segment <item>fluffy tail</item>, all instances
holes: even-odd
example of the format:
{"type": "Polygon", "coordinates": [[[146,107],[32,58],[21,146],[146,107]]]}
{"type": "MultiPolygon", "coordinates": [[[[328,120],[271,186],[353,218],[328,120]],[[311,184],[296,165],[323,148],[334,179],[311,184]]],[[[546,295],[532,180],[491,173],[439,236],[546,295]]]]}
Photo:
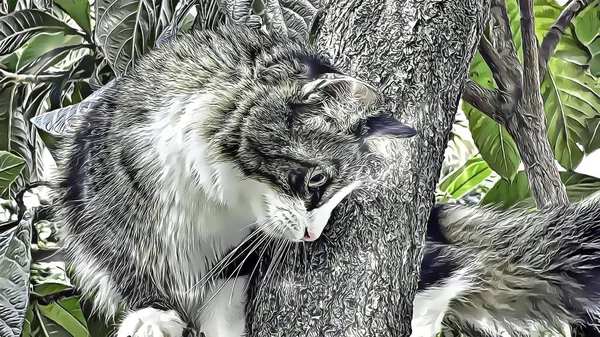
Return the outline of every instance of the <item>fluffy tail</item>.
{"type": "Polygon", "coordinates": [[[472,330],[472,326],[479,326],[482,334],[494,334],[500,329],[505,330],[512,335],[527,335],[532,328],[543,328],[561,332],[566,325],[576,324],[588,326],[596,324],[600,318],[600,192],[562,209],[539,212],[528,212],[521,210],[502,211],[493,208],[444,204],[435,207],[428,223],[426,244],[418,293],[415,300],[413,326],[413,337],[432,337],[439,331],[443,319],[452,326],[462,327],[472,330]]]}

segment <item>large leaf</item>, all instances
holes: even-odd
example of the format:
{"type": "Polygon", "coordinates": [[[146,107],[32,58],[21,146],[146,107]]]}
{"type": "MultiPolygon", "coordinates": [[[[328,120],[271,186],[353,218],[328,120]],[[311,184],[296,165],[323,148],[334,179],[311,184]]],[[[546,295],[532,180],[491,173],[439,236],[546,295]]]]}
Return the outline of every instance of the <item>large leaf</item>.
{"type": "Polygon", "coordinates": [[[488,164],[481,157],[475,157],[470,159],[462,166],[447,176],[443,178],[439,185],[439,188],[444,194],[440,202],[444,202],[450,199],[458,199],[475,188],[487,178],[492,172],[488,164]]]}
{"type": "Polygon", "coordinates": [[[68,298],[60,299],[59,301],[45,305],[39,304],[38,307],[40,311],[44,316],[60,326],[70,333],[74,337],[88,337],[89,333],[87,327],[80,305],[78,298],[74,297],[70,297],[68,298]]]}
{"type": "Polygon", "coordinates": [[[28,181],[35,180],[38,178],[31,170],[34,166],[32,165],[33,159],[32,149],[30,146],[30,122],[25,120],[23,115],[20,109],[13,112],[12,116],[11,131],[11,152],[17,155],[24,160],[26,164],[21,176],[22,179],[19,180],[15,188],[18,188],[28,181]]]}
{"type": "Polygon", "coordinates": [[[15,52],[8,55],[0,57],[0,68],[9,72],[16,72],[19,61],[20,55],[16,52],[15,52]]]}
{"type": "Polygon", "coordinates": [[[91,23],[90,6],[89,0],[54,0],[54,4],[55,4],[65,11],[90,37],[92,33],[91,23]]]}
{"type": "MultiPolygon", "coordinates": [[[[531,195],[527,177],[525,171],[520,171],[512,182],[508,182],[504,180],[499,180],[488,192],[481,201],[481,205],[492,204],[496,204],[505,209],[509,208],[516,205],[520,207],[534,207],[535,203],[531,195]]],[[[572,172],[560,172],[561,181],[565,184],[570,201],[577,201],[595,192],[600,190],[600,179],[583,174],[572,172]]]]}
{"type": "Polygon", "coordinates": [[[10,186],[21,173],[26,163],[25,160],[6,151],[0,151],[0,196],[4,195],[4,192],[8,190],[10,186]]]}
{"type": "Polygon", "coordinates": [[[573,20],[573,23],[575,34],[579,42],[585,46],[588,50],[590,57],[588,64],[589,65],[591,74],[596,77],[600,77],[600,1],[597,1],[589,6],[573,20]]]}
{"type": "Polygon", "coordinates": [[[0,3],[0,13],[1,15],[5,15],[14,11],[17,7],[18,0],[6,0],[0,3]]]}
{"type": "MultiPolygon", "coordinates": [[[[197,0],[182,0],[177,5],[175,12],[171,14],[171,8],[168,6],[163,7],[160,18],[162,24],[161,26],[165,28],[159,35],[155,43],[156,46],[159,46],[170,40],[174,39],[177,35],[190,11],[196,4],[197,0]]],[[[198,20],[211,19],[218,19],[223,16],[219,10],[215,0],[204,1],[197,7],[199,11],[196,16],[198,20]],[[213,17],[206,18],[203,16],[207,14],[212,16],[213,17]]]]}
{"type": "Polygon", "coordinates": [[[283,18],[290,34],[290,35],[294,35],[305,41],[315,34],[317,27],[317,23],[323,13],[318,0],[278,0],[281,7],[283,18]]]}
{"type": "MultiPolygon", "coordinates": [[[[479,150],[482,157],[495,172],[505,179],[511,180],[517,172],[520,163],[520,159],[516,145],[506,130],[497,123],[467,103],[463,101],[463,109],[469,121],[469,127],[475,144],[479,150]]],[[[493,88],[493,79],[491,71],[481,56],[482,55],[476,54],[471,64],[470,74],[470,78],[485,87],[489,88],[493,88]]]]}
{"type": "MultiPolygon", "coordinates": [[[[160,19],[160,14],[163,9],[163,1],[153,0],[95,0],[97,22],[95,26],[95,35],[99,45],[115,74],[119,76],[132,66],[139,57],[154,47],[156,39],[164,28],[160,19]]],[[[171,6],[171,1],[165,1],[167,6],[171,6]]]]}
{"type": "Polygon", "coordinates": [[[552,58],[549,63],[547,76],[542,84],[541,89],[544,100],[546,113],[548,121],[548,136],[557,161],[567,170],[575,169],[582,161],[584,152],[577,144],[581,144],[586,152],[589,153],[598,148],[598,142],[593,139],[600,136],[588,131],[590,120],[600,115],[600,84],[596,83],[595,79],[585,73],[582,67],[562,60],[558,58],[552,58]]]}
{"type": "MultiPolygon", "coordinates": [[[[211,1],[202,1],[196,6],[197,10],[197,14],[194,19],[193,26],[196,29],[213,29],[218,25],[224,23],[226,18],[225,14],[219,7],[217,0],[213,0],[211,1]]],[[[185,23],[182,23],[182,28],[185,29],[185,23]]]]}
{"type": "Polygon", "coordinates": [[[31,241],[31,229],[29,221],[23,220],[14,228],[0,234],[0,336],[7,337],[20,337],[28,303],[29,289],[29,272],[31,257],[29,246],[31,241]]]}
{"type": "Polygon", "coordinates": [[[32,37],[37,34],[42,32],[49,33],[62,32],[66,34],[78,34],[75,30],[63,22],[52,16],[44,12],[37,10],[22,10],[0,17],[0,55],[10,54],[22,46],[32,37]]]}
{"type": "Polygon", "coordinates": [[[82,46],[83,39],[81,36],[65,35],[62,32],[49,34],[43,33],[38,35],[31,39],[24,47],[20,57],[18,66],[19,72],[24,72],[28,71],[30,74],[32,68],[43,68],[44,70],[54,65],[49,62],[53,62],[54,58],[48,55],[57,55],[67,56],[61,51],[65,50],[69,51],[82,46]]]}

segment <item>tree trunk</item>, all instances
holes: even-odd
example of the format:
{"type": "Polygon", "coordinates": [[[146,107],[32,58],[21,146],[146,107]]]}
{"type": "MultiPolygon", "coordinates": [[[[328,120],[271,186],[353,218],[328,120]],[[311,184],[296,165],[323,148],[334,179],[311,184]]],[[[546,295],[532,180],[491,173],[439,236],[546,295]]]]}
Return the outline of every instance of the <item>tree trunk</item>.
{"type": "Polygon", "coordinates": [[[418,136],[402,142],[390,151],[393,157],[380,172],[384,177],[347,199],[332,215],[332,219],[322,239],[286,253],[276,272],[276,278],[265,274],[266,266],[254,277],[251,288],[248,326],[253,337],[272,336],[409,336],[412,313],[412,303],[419,275],[426,220],[434,201],[434,192],[455,113],[471,61],[487,18],[489,0],[429,1],[402,0],[394,1],[363,0],[331,1],[318,40],[319,47],[330,55],[332,60],[350,73],[375,85],[389,100],[391,109],[407,123],[417,129],[418,136]]]}

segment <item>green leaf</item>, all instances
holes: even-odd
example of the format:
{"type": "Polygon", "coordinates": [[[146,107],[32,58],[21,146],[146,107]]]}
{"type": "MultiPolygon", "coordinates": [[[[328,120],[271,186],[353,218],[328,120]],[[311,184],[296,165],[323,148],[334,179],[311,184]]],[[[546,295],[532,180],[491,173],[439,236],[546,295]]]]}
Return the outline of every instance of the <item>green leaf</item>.
{"type": "Polygon", "coordinates": [[[595,148],[587,146],[591,143],[586,129],[588,124],[587,120],[596,117],[600,112],[600,87],[591,76],[585,74],[582,68],[574,64],[566,62],[558,58],[552,58],[549,63],[548,72],[541,86],[541,90],[545,106],[547,121],[547,131],[550,144],[553,149],[555,158],[561,166],[568,170],[573,170],[581,163],[584,153],[577,145],[581,143],[589,154],[595,148]]]}
{"type": "Polygon", "coordinates": [[[34,289],[34,293],[40,297],[54,294],[59,293],[65,290],[73,288],[72,286],[66,282],[62,282],[55,280],[51,280],[37,285],[34,289]]]}
{"type": "Polygon", "coordinates": [[[30,304],[27,309],[25,316],[25,320],[23,325],[22,336],[23,337],[36,337],[32,335],[31,325],[33,321],[34,317],[33,306],[30,304]]]}
{"type": "MultiPolygon", "coordinates": [[[[202,1],[197,6],[197,14],[192,22],[189,26],[193,26],[194,29],[213,29],[219,25],[225,22],[225,14],[219,7],[218,1],[202,1]]],[[[186,30],[188,23],[184,21],[182,24],[182,29],[186,30]]],[[[182,20],[184,19],[182,16],[182,20]]]]}
{"type": "Polygon", "coordinates": [[[11,13],[5,16],[0,17],[0,55],[10,54],[21,47],[32,37],[39,33],[46,32],[44,33],[63,32],[66,34],[76,34],[77,32],[65,23],[54,17],[44,12],[37,10],[23,10],[11,13]]]}
{"type": "Polygon", "coordinates": [[[589,63],[590,67],[590,73],[594,76],[600,78],[600,53],[598,53],[591,59],[589,63]]]}
{"type": "MultiPolygon", "coordinates": [[[[7,337],[15,337],[20,336],[25,319],[28,305],[28,297],[29,287],[31,255],[30,247],[31,239],[31,223],[23,219],[16,227],[0,233],[0,289],[1,293],[0,300],[0,336],[7,337]]],[[[0,168],[2,166],[0,158],[0,168]]]]}
{"type": "Polygon", "coordinates": [[[62,31],[57,33],[41,33],[31,39],[25,44],[18,64],[18,68],[21,69],[33,61],[37,63],[42,62],[39,58],[43,55],[52,52],[58,48],[63,48],[67,47],[71,49],[79,45],[83,42],[83,38],[80,36],[65,35],[62,31]]]}
{"type": "Polygon", "coordinates": [[[492,171],[487,163],[481,157],[474,157],[470,159],[462,166],[447,176],[440,182],[439,189],[445,193],[444,197],[442,198],[441,202],[447,201],[449,199],[457,199],[471,191],[486,179],[490,175],[492,171]]]}
{"type": "MultiPolygon", "coordinates": [[[[469,121],[469,128],[472,134],[473,139],[483,159],[488,163],[489,167],[505,179],[511,180],[517,172],[520,162],[520,158],[517,150],[516,145],[506,130],[497,123],[467,103],[463,101],[463,110],[469,121]]],[[[480,54],[476,54],[471,64],[470,74],[470,78],[487,88],[493,88],[493,79],[491,71],[483,59],[480,54]]]]}
{"type": "Polygon", "coordinates": [[[95,0],[96,12],[95,36],[102,51],[116,75],[120,75],[133,66],[138,58],[154,47],[156,38],[162,30],[157,27],[160,23],[155,13],[160,13],[163,6],[151,0],[95,0]]]}
{"type": "MultiPolygon", "coordinates": [[[[316,29],[316,25],[319,19],[324,14],[318,0],[281,0],[279,1],[267,1],[280,4],[283,18],[286,26],[291,37],[295,37],[300,39],[303,41],[308,41],[310,36],[315,34],[316,29]]],[[[273,25],[274,27],[278,27],[277,25],[273,25]]]]}
{"type": "Polygon", "coordinates": [[[12,12],[16,9],[18,2],[18,0],[7,0],[0,3],[0,15],[5,15],[12,12]]]}
{"type": "MultiPolygon", "coordinates": [[[[480,203],[481,205],[496,204],[505,209],[518,205],[520,207],[535,207],[535,202],[531,196],[527,177],[525,171],[520,171],[512,182],[508,182],[504,180],[500,180],[489,190],[480,203]]],[[[583,174],[572,172],[560,172],[561,181],[565,184],[568,196],[571,202],[577,201],[600,190],[600,179],[583,174]]]]}
{"type": "Polygon", "coordinates": [[[17,67],[19,60],[19,54],[15,52],[5,56],[0,57],[0,68],[7,71],[11,72],[15,72],[17,71],[17,67]]]}
{"type": "Polygon", "coordinates": [[[51,303],[47,305],[43,305],[39,304],[38,307],[41,313],[46,317],[62,327],[75,337],[88,337],[89,334],[77,296],[62,299],[55,303],[51,303]]]}
{"type": "Polygon", "coordinates": [[[54,4],[58,5],[61,9],[67,13],[90,37],[92,33],[91,24],[90,7],[89,0],[54,0],[54,4]]]}
{"type": "Polygon", "coordinates": [[[24,168],[26,163],[27,162],[23,159],[6,151],[0,151],[0,196],[4,194],[8,190],[10,186],[19,175],[24,168]]]}
{"type": "Polygon", "coordinates": [[[31,170],[32,168],[33,156],[29,141],[30,137],[30,122],[26,121],[22,113],[18,109],[12,113],[11,136],[11,152],[22,158],[26,164],[21,174],[23,180],[19,180],[15,188],[19,188],[27,181],[37,180],[38,177],[35,176],[31,170]]]}
{"type": "Polygon", "coordinates": [[[554,52],[553,57],[556,57],[568,62],[576,64],[582,66],[588,65],[590,61],[591,57],[590,53],[588,51],[581,47],[581,43],[574,38],[573,34],[573,28],[569,26],[566,30],[567,32],[561,39],[554,52]]]}
{"type": "Polygon", "coordinates": [[[587,46],[591,44],[596,38],[600,36],[600,2],[596,1],[596,2],[590,5],[575,17],[572,22],[575,28],[575,33],[578,39],[583,45],[587,46]]]}

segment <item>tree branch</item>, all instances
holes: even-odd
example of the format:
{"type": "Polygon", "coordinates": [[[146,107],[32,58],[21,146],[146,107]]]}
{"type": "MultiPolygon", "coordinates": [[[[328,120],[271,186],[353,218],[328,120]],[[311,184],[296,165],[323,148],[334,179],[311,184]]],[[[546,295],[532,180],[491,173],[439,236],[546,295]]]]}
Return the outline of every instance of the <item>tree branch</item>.
{"type": "Polygon", "coordinates": [[[536,111],[522,111],[525,113],[535,115],[538,110],[543,111],[543,108],[540,91],[539,60],[537,38],[535,34],[535,19],[533,11],[533,0],[519,0],[520,17],[521,27],[521,36],[523,52],[523,94],[525,99],[531,101],[533,107],[536,111]],[[540,95],[539,100],[536,98],[540,95]]]}
{"type": "Polygon", "coordinates": [[[545,75],[549,59],[552,55],[561,38],[566,33],[566,28],[572,20],[575,17],[595,0],[574,0],[565,8],[556,21],[545,36],[539,50],[539,73],[540,81],[542,81],[545,75]]]}
{"type": "Polygon", "coordinates": [[[468,79],[463,90],[462,99],[486,115],[502,125],[505,123],[501,115],[497,113],[499,105],[497,94],[498,94],[497,90],[492,90],[485,88],[473,80],[468,79]]]}
{"type": "Polygon", "coordinates": [[[520,83],[521,79],[520,75],[522,68],[516,52],[516,47],[514,41],[506,6],[505,0],[492,0],[492,5],[490,11],[490,19],[492,27],[490,37],[491,43],[507,66],[507,69],[515,71],[511,79],[516,83],[520,83]]]}

